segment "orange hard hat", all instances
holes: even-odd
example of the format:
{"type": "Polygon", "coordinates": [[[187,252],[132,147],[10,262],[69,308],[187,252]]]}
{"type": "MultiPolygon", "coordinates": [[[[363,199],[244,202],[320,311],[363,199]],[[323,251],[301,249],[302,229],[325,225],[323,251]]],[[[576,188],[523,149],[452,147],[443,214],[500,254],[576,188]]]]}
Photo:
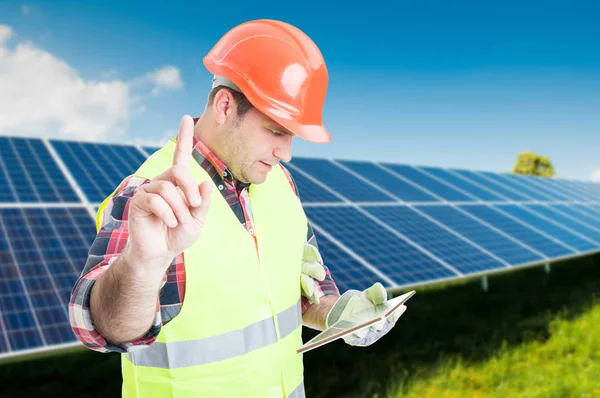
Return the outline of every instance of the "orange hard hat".
{"type": "Polygon", "coordinates": [[[301,30],[284,22],[272,20],[255,20],[240,24],[232,29],[223,36],[203,59],[204,65],[215,77],[215,87],[220,82],[229,80],[235,88],[240,90],[257,109],[293,133],[308,141],[322,143],[328,142],[332,139],[322,122],[322,112],[328,84],[328,74],[325,62],[317,45],[301,30]]]}

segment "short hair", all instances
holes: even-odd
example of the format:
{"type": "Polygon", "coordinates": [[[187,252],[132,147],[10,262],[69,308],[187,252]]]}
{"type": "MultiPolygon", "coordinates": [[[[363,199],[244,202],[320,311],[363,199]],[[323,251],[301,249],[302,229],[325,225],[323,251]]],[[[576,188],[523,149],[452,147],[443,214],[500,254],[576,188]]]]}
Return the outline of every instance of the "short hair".
{"type": "Polygon", "coordinates": [[[254,106],[251,103],[243,93],[239,91],[235,90],[223,85],[219,85],[211,89],[208,96],[207,107],[211,106],[218,91],[222,89],[227,89],[232,95],[236,103],[237,107],[237,116],[241,118],[254,106]]]}

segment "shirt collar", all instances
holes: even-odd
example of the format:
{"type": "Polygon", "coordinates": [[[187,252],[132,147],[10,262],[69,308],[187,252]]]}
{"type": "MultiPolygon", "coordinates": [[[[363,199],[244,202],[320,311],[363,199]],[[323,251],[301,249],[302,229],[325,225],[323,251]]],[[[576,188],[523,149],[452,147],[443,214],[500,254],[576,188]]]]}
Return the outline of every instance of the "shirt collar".
{"type": "MultiPolygon", "coordinates": [[[[239,191],[250,186],[250,183],[244,183],[234,180],[232,173],[224,163],[218,158],[216,154],[209,149],[204,143],[193,136],[193,157],[204,170],[212,177],[217,173],[223,181],[224,180],[234,184],[239,191]]],[[[198,120],[200,118],[194,118],[194,125],[198,120]]]]}

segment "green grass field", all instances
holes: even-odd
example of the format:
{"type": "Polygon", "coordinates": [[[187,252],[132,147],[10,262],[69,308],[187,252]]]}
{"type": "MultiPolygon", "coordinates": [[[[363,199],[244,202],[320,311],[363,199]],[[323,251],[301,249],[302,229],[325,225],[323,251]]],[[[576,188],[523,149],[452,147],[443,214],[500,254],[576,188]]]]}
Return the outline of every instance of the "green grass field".
{"type": "MultiPolygon", "coordinates": [[[[409,302],[408,309],[392,332],[369,348],[349,347],[340,340],[304,355],[307,397],[375,397],[382,398],[417,397],[600,397],[600,301],[595,300],[600,288],[600,256],[553,265],[549,275],[540,267],[489,277],[489,292],[484,292],[478,279],[437,287],[417,289],[417,293],[409,302]]],[[[35,397],[55,394],[64,397],[119,397],[121,381],[118,356],[97,354],[83,350],[58,356],[0,365],[0,390],[3,396],[20,397],[35,397]]],[[[312,337],[314,332],[306,329],[305,339],[312,337]]]]}

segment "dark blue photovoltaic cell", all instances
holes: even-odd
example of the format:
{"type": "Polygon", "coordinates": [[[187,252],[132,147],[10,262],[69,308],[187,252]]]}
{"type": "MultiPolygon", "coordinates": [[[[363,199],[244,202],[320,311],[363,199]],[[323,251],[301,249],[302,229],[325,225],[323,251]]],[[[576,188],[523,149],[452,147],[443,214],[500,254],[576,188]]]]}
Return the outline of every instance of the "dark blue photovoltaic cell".
{"type": "Polygon", "coordinates": [[[452,171],[459,174],[465,178],[478,184],[494,191],[510,200],[517,201],[531,201],[532,198],[522,195],[517,191],[507,188],[506,185],[502,185],[488,178],[483,177],[481,174],[467,170],[452,169],[452,171]]]}
{"type": "Polygon", "coordinates": [[[316,231],[315,232],[320,253],[323,259],[324,264],[329,268],[332,276],[341,294],[350,289],[363,290],[369,287],[377,281],[381,282],[386,288],[388,284],[377,275],[343,250],[325,236],[316,231]]]}
{"type": "Polygon", "coordinates": [[[395,176],[372,163],[355,161],[340,161],[340,163],[377,185],[404,201],[409,202],[439,202],[439,199],[427,193],[423,190],[395,176]]]}
{"type": "Polygon", "coordinates": [[[8,175],[8,171],[4,165],[4,161],[0,155],[0,203],[5,202],[16,202],[16,197],[13,189],[10,184],[10,181],[8,175]]]}
{"type": "Polygon", "coordinates": [[[547,234],[548,235],[553,237],[559,241],[568,245],[578,251],[587,251],[595,249],[597,246],[566,230],[566,229],[528,211],[524,208],[516,205],[495,205],[494,208],[501,210],[547,234]]]}
{"type": "Polygon", "coordinates": [[[0,265],[0,310],[0,314],[6,338],[2,347],[3,351],[19,350],[39,346],[43,344],[40,332],[31,313],[31,308],[27,302],[28,298],[16,261],[13,251],[8,241],[7,231],[5,229],[6,220],[2,210],[0,210],[0,265]]]}
{"type": "Polygon", "coordinates": [[[461,205],[460,208],[490,224],[507,234],[549,257],[560,257],[570,255],[576,252],[562,244],[542,235],[530,227],[522,223],[512,219],[487,205],[461,205]]]}
{"type": "MultiPolygon", "coordinates": [[[[584,189],[571,181],[569,181],[558,179],[549,179],[548,184],[554,186],[555,191],[558,191],[570,200],[576,201],[591,202],[598,200],[592,193],[585,189],[584,189]]],[[[536,178],[531,177],[534,181],[538,182],[541,178],[540,177],[536,178]]]]}
{"type": "Polygon", "coordinates": [[[323,159],[294,158],[290,163],[332,189],[350,201],[361,202],[392,202],[396,201],[395,199],[377,189],[349,173],[327,160],[323,159]]]}
{"type": "Polygon", "coordinates": [[[426,171],[426,172],[463,191],[475,197],[484,201],[504,201],[504,198],[490,190],[477,185],[446,170],[440,168],[430,167],[417,167],[417,169],[426,171]]]}
{"type": "Polygon", "coordinates": [[[288,167],[284,166],[291,174],[302,203],[329,202],[343,202],[343,200],[317,184],[292,167],[288,167]]]}
{"type": "Polygon", "coordinates": [[[4,328],[3,322],[0,322],[0,354],[9,351],[9,347],[8,336],[4,328]]]}
{"type": "Polygon", "coordinates": [[[24,209],[6,208],[0,210],[0,259],[3,265],[0,269],[0,314],[8,337],[7,352],[77,341],[69,325],[67,310],[70,292],[85,263],[89,247],[95,235],[94,220],[84,208],[28,208],[24,209]]]}
{"type": "Polygon", "coordinates": [[[540,215],[554,221],[576,233],[582,235],[588,239],[596,242],[596,246],[600,247],[600,232],[583,224],[580,222],[562,214],[544,205],[527,205],[523,207],[540,215]]]}
{"type": "Polygon", "coordinates": [[[520,181],[523,181],[525,185],[529,186],[536,190],[543,191],[544,193],[553,197],[554,201],[568,201],[579,200],[582,198],[570,191],[565,191],[564,187],[556,184],[556,180],[549,178],[538,177],[528,176],[518,176],[520,181]]]}
{"type": "Polygon", "coordinates": [[[554,183],[560,186],[564,189],[568,189],[574,192],[574,195],[579,196],[581,201],[581,195],[584,195],[585,199],[591,201],[598,201],[600,198],[594,184],[590,182],[579,181],[571,180],[566,180],[558,178],[554,178],[554,183]]]}
{"type": "Polygon", "coordinates": [[[396,173],[418,185],[439,196],[448,201],[456,201],[471,202],[476,200],[476,199],[461,192],[435,179],[430,177],[410,166],[404,165],[381,163],[384,166],[396,173]]]}
{"type": "Polygon", "coordinates": [[[58,141],[50,141],[67,166],[90,202],[101,202],[118,187],[124,178],[134,173],[146,158],[134,146],[126,146],[58,141]]]}
{"type": "Polygon", "coordinates": [[[390,278],[398,285],[417,283],[456,277],[456,273],[445,267],[430,257],[407,243],[353,207],[343,207],[309,207],[305,209],[309,220],[325,231],[390,278]]]}
{"type": "Polygon", "coordinates": [[[14,202],[17,195],[19,202],[79,202],[79,199],[65,177],[41,140],[12,137],[0,137],[0,165],[3,169],[0,173],[0,188],[4,191],[0,196],[0,202],[14,202]]]}
{"type": "Polygon", "coordinates": [[[597,219],[600,218],[600,210],[596,209],[593,205],[587,204],[575,204],[573,205],[569,205],[569,206],[574,208],[579,211],[585,214],[586,216],[597,219]]]}
{"type": "Polygon", "coordinates": [[[548,207],[578,220],[589,228],[591,228],[600,233],[600,215],[596,215],[586,212],[582,209],[579,209],[572,205],[558,205],[554,204],[552,205],[548,205],[548,207]]]}
{"type": "Polygon", "coordinates": [[[433,218],[484,248],[512,265],[517,265],[531,263],[538,261],[545,257],[533,251],[517,241],[511,239],[499,232],[485,225],[478,219],[474,219],[470,216],[451,206],[416,206],[417,209],[433,218]]]}
{"type": "Polygon", "coordinates": [[[502,184],[518,192],[520,192],[537,201],[550,201],[561,200],[560,198],[543,193],[543,190],[536,187],[531,187],[531,184],[525,184],[523,179],[515,175],[502,174],[489,172],[482,172],[482,174],[500,184],[502,184]]]}
{"type": "Polygon", "coordinates": [[[589,181],[583,182],[579,181],[574,183],[579,184],[583,187],[587,188],[592,194],[595,199],[600,202],[600,183],[596,182],[587,182],[589,181]]]}
{"type": "MultiPolygon", "coordinates": [[[[567,188],[561,184],[560,184],[558,180],[554,178],[549,178],[529,176],[520,176],[522,180],[526,181],[526,184],[538,189],[547,190],[544,192],[549,192],[555,197],[557,201],[578,201],[583,200],[581,196],[572,191],[574,189],[567,188]]],[[[583,198],[586,202],[589,199],[583,198]]]]}
{"type": "Polygon", "coordinates": [[[566,181],[562,180],[567,184],[573,187],[577,187],[580,192],[585,192],[587,198],[591,201],[596,203],[600,202],[600,194],[599,189],[597,183],[593,183],[578,181],[574,181],[570,180],[566,181]]]}
{"type": "Polygon", "coordinates": [[[482,251],[473,245],[451,233],[410,208],[405,206],[372,207],[363,208],[368,212],[396,230],[412,241],[428,251],[463,274],[475,273],[483,271],[490,271],[508,267],[506,265],[482,251]]]}

